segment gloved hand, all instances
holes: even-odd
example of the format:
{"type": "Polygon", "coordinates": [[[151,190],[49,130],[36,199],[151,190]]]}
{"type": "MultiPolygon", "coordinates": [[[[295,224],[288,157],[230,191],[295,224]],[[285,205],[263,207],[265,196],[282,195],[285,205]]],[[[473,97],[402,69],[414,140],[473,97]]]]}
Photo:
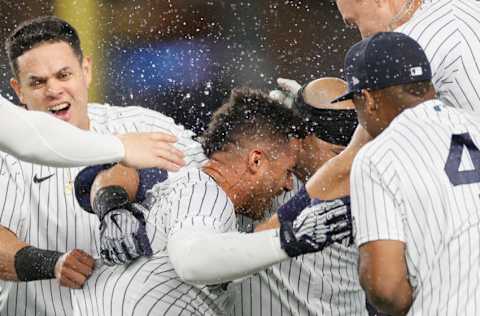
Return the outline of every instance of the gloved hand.
{"type": "Polygon", "coordinates": [[[289,79],[281,78],[277,78],[277,84],[282,89],[277,89],[270,91],[269,96],[273,99],[289,107],[292,106],[298,92],[302,87],[297,81],[289,79]]]}
{"type": "Polygon", "coordinates": [[[100,254],[106,265],[123,264],[128,263],[141,256],[152,256],[152,251],[146,230],[146,222],[144,216],[145,208],[141,205],[137,203],[132,203],[128,201],[128,194],[124,189],[118,186],[111,186],[100,189],[97,193],[93,202],[93,210],[99,217],[101,223],[100,228],[100,254]]]}
{"type": "Polygon", "coordinates": [[[352,227],[350,212],[350,199],[347,197],[329,201],[319,201],[304,209],[295,220],[283,220],[279,217],[280,223],[280,238],[281,246],[290,257],[294,257],[305,254],[320,251],[335,242],[350,236],[352,227]]]}

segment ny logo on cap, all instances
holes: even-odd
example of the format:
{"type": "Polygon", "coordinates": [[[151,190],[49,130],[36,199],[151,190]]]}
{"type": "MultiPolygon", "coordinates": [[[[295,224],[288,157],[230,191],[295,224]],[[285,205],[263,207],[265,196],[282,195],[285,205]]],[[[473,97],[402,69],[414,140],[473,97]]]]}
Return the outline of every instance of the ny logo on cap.
{"type": "Polygon", "coordinates": [[[417,66],[419,67],[414,67],[410,68],[410,73],[412,77],[421,76],[423,73],[422,67],[417,66]]]}

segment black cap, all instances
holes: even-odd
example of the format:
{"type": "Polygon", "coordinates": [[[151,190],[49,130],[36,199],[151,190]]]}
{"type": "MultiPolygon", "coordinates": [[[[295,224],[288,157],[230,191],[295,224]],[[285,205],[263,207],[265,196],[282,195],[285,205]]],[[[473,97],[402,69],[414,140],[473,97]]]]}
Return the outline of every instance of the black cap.
{"type": "Polygon", "coordinates": [[[366,38],[352,46],[345,57],[345,74],[348,87],[348,92],[332,101],[332,103],[352,99],[354,94],[361,92],[362,89],[377,90],[392,86],[423,81],[428,81],[432,79],[430,64],[421,46],[413,39],[403,33],[391,32],[382,32],[366,38]]]}

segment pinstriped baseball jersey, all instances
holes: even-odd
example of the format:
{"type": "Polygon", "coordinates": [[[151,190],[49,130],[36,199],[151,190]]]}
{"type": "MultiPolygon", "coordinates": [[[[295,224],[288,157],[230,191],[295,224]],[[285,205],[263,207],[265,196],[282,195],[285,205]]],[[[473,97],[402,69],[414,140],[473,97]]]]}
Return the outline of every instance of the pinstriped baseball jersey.
{"type": "Polygon", "coordinates": [[[423,103],[414,108],[406,110],[394,120],[386,130],[360,151],[354,161],[351,180],[352,213],[356,230],[356,244],[361,245],[370,241],[386,239],[403,241],[406,245],[405,252],[410,282],[414,290],[410,315],[479,315],[480,308],[480,203],[480,118],[464,111],[445,106],[438,100],[423,103]]]}
{"type": "MultiPolygon", "coordinates": [[[[98,241],[97,231],[99,223],[96,217],[81,210],[75,199],[73,189],[73,181],[80,168],[53,168],[22,162],[11,156],[2,153],[0,157],[0,223],[14,231],[21,240],[40,248],[63,251],[80,248],[96,256],[98,241]]],[[[188,165],[197,165],[205,159],[201,146],[190,138],[192,133],[174,124],[173,120],[159,113],[139,107],[114,107],[91,104],[88,111],[91,122],[91,129],[100,133],[116,133],[130,131],[160,131],[174,133],[179,140],[178,148],[185,150],[188,165]]],[[[72,315],[71,293],[68,289],[59,287],[56,280],[46,280],[26,283],[12,283],[2,282],[1,292],[2,296],[0,315],[72,315]]]]}
{"type": "Polygon", "coordinates": [[[155,203],[146,216],[148,232],[154,254],[151,258],[141,258],[127,266],[102,267],[96,270],[82,290],[73,290],[75,314],[79,316],[168,315],[224,315],[232,305],[234,292],[231,285],[205,286],[192,285],[185,282],[178,277],[169,259],[167,247],[169,237],[181,230],[191,227],[206,229],[215,233],[223,233],[236,231],[236,220],[233,204],[223,190],[207,175],[198,169],[184,169],[154,188],[155,203]]]}
{"type": "MultiPolygon", "coordinates": [[[[280,315],[366,315],[365,297],[358,280],[357,265],[358,253],[356,247],[336,243],[318,253],[305,255],[291,259],[273,266],[242,281],[239,295],[237,296],[232,314],[236,316],[247,315],[275,316],[280,315]]],[[[299,179],[294,177],[294,190],[284,193],[275,200],[273,210],[288,201],[299,189],[303,185],[299,179]]],[[[242,217],[239,226],[245,229],[252,229],[253,223],[246,218],[242,217]]]]}
{"type": "Polygon", "coordinates": [[[424,3],[409,21],[395,30],[408,35],[414,39],[422,46],[431,65],[433,78],[432,80],[441,100],[449,105],[478,113],[480,113],[480,91],[477,86],[480,81],[480,33],[480,2],[473,0],[438,0],[424,3]]]}

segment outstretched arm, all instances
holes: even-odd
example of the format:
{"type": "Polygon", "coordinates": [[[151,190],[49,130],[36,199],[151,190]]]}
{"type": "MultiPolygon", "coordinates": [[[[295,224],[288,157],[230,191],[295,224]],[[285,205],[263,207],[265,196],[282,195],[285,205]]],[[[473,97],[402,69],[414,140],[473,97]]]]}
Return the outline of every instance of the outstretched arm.
{"type": "Polygon", "coordinates": [[[44,164],[59,167],[72,167],[121,161],[127,165],[140,168],[157,167],[169,170],[178,170],[183,164],[183,154],[172,145],[177,140],[174,136],[163,133],[129,133],[117,136],[111,135],[103,135],[81,130],[71,125],[42,112],[34,111],[28,111],[14,105],[0,95],[0,150],[11,154],[21,159],[35,163],[44,164]]]}
{"type": "MultiPolygon", "coordinates": [[[[303,200],[307,199],[307,204],[310,199],[328,200],[332,200],[350,195],[350,183],[349,179],[352,163],[355,156],[358,152],[371,138],[364,128],[359,125],[356,130],[349,145],[338,155],[329,160],[319,169],[315,173],[308,181],[305,186],[307,195],[304,191],[302,197],[297,196],[298,199],[303,200]]],[[[267,229],[277,228],[280,225],[277,214],[274,214],[266,221],[256,226],[256,231],[261,231],[267,229]]],[[[298,213],[304,208],[301,203],[297,203],[300,207],[295,206],[298,213]]],[[[286,205],[284,206],[291,207],[286,205]]]]}
{"type": "Polygon", "coordinates": [[[281,248],[277,230],[270,230],[259,233],[247,234],[235,232],[221,234],[193,229],[189,230],[185,229],[171,237],[168,242],[168,251],[171,262],[180,278],[189,283],[202,284],[217,284],[241,278],[264,269],[269,266],[290,258],[281,248]]]}

